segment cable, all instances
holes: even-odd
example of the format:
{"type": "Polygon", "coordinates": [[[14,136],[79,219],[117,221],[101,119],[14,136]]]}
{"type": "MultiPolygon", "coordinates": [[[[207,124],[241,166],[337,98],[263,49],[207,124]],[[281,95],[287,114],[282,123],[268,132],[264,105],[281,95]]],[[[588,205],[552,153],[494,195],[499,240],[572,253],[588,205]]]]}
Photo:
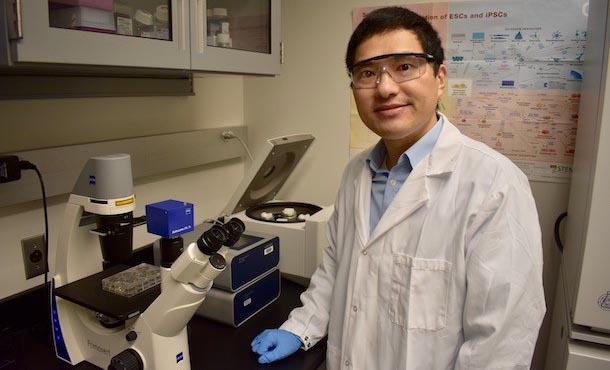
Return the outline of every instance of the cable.
{"type": "Polygon", "coordinates": [[[224,223],[217,219],[205,219],[203,222],[204,224],[208,224],[224,226],[224,223]]]}
{"type": "Polygon", "coordinates": [[[249,158],[251,162],[253,162],[253,158],[248,148],[244,142],[240,137],[236,136],[236,137],[239,141],[246,151],[249,158]]]}
{"type": "Polygon", "coordinates": [[[561,241],[559,230],[561,223],[567,216],[567,212],[563,212],[563,213],[559,215],[555,222],[554,227],[554,236],[556,245],[560,252],[563,253],[564,247],[561,241]]]}
{"type": "MultiPolygon", "coordinates": [[[[49,260],[49,256],[48,252],[49,248],[49,238],[48,215],[48,211],[45,187],[42,175],[38,168],[35,165],[28,161],[20,160],[19,165],[20,169],[29,169],[33,170],[37,173],[41,187],[43,204],[45,232],[44,244],[45,266],[44,283],[45,297],[50,297],[49,284],[48,285],[49,260]]],[[[52,320],[50,304],[50,298],[46,304],[48,311],[49,319],[52,320]]]]}
{"type": "Polygon", "coordinates": [[[237,139],[244,148],[251,162],[253,162],[253,158],[247,146],[243,140],[238,136],[236,135],[231,131],[223,131],[221,135],[223,139],[224,140],[235,139],[233,138],[237,139]]]}

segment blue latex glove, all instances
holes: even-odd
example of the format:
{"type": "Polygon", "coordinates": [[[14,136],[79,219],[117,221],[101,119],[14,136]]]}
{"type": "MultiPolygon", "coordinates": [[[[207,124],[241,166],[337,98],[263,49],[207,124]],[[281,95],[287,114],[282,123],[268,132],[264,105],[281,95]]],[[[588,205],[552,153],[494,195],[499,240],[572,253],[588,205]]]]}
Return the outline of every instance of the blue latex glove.
{"type": "Polygon", "coordinates": [[[290,332],[280,329],[266,329],[255,338],[251,343],[252,351],[260,355],[258,362],[262,364],[279,360],[287,357],[296,352],[301,347],[302,343],[299,337],[290,332]]]}

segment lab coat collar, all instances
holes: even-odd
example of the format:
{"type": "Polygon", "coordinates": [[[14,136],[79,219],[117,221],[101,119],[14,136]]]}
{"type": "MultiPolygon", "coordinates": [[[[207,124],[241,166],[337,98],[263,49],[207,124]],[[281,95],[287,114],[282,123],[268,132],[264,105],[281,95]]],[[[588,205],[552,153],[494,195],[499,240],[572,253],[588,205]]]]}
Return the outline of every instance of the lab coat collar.
{"type": "Polygon", "coordinates": [[[412,172],[380,220],[372,234],[369,231],[370,194],[371,188],[371,176],[370,171],[365,161],[372,149],[367,150],[361,157],[363,163],[361,175],[355,180],[355,206],[357,234],[364,249],[397,224],[401,222],[427,203],[435,195],[430,193],[429,182],[437,177],[441,180],[455,169],[459,155],[463,147],[462,135],[456,127],[451,124],[447,118],[443,116],[444,124],[439,137],[432,151],[412,172]]]}
{"type": "Polygon", "coordinates": [[[410,177],[432,176],[437,176],[453,172],[456,166],[459,155],[463,147],[462,135],[458,129],[442,114],[438,113],[442,118],[444,122],[440,135],[430,155],[417,167],[422,167],[420,171],[413,171],[410,177]]]}

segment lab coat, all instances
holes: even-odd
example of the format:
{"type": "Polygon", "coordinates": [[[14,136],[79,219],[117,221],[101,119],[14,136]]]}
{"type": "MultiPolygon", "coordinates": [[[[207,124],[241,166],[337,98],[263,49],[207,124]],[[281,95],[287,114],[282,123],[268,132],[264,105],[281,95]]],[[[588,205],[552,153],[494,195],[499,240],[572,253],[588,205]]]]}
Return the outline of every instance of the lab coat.
{"type": "Polygon", "coordinates": [[[490,148],[463,135],[445,117],[445,123],[434,149],[411,173],[372,233],[369,232],[371,173],[365,161],[370,151],[365,151],[352,160],[346,168],[327,232],[330,245],[325,251],[322,262],[312,277],[309,288],[301,297],[303,306],[293,310],[281,328],[298,334],[307,350],[327,334],[327,368],[372,370],[529,369],[538,333],[546,308],[543,294],[541,233],[536,209],[527,178],[513,163],[490,148]]]}

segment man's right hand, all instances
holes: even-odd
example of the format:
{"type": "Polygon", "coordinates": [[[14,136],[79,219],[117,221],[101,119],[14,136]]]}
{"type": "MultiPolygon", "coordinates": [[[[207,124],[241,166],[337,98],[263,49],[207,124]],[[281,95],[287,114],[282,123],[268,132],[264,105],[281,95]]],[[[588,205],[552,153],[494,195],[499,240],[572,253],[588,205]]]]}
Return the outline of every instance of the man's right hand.
{"type": "Polygon", "coordinates": [[[255,338],[251,343],[252,351],[260,355],[258,362],[262,364],[279,360],[287,357],[296,352],[301,347],[302,343],[299,337],[292,333],[281,329],[266,329],[255,338]]]}

